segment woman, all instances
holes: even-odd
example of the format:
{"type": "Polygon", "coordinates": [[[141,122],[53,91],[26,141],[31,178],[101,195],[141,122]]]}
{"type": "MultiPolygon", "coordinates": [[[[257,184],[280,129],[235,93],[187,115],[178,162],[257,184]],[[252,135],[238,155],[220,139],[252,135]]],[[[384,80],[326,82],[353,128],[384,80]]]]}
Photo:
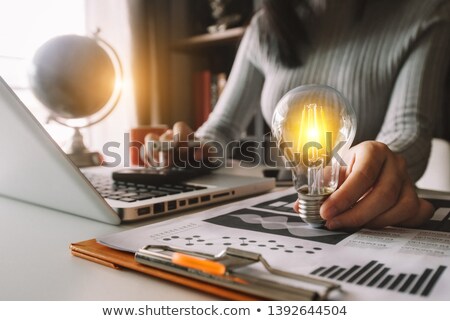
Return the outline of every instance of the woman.
{"type": "MultiPolygon", "coordinates": [[[[273,111],[279,99],[290,89],[306,84],[324,84],[336,88],[351,102],[357,113],[358,127],[354,144],[347,156],[347,169],[343,184],[321,206],[321,215],[327,222],[328,229],[368,227],[377,228],[389,225],[414,226],[422,223],[429,218],[433,211],[431,204],[417,197],[413,184],[424,172],[429,154],[434,120],[443,96],[443,85],[450,58],[450,2],[446,0],[423,1],[419,0],[317,0],[313,1],[291,0],[265,0],[261,11],[255,15],[240,45],[226,88],[208,121],[197,131],[196,136],[225,142],[238,138],[260,105],[266,122],[270,124],[273,111]]],[[[178,124],[173,133],[184,132],[183,125],[178,124]]]]}

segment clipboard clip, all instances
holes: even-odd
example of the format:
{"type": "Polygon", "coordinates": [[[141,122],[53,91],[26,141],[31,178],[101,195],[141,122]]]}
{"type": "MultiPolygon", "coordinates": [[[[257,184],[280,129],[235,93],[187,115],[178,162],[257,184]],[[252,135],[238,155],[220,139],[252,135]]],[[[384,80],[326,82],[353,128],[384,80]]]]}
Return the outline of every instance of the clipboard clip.
{"type": "Polygon", "coordinates": [[[260,253],[253,252],[229,247],[215,255],[208,254],[165,245],[147,245],[135,253],[135,260],[140,263],[215,284],[253,294],[266,298],[282,300],[323,300],[328,298],[330,292],[341,289],[340,285],[336,283],[301,274],[289,272],[272,267],[260,253]],[[253,273],[245,273],[241,269],[256,263],[261,263],[267,273],[272,278],[264,278],[253,273]],[[304,286],[294,285],[295,281],[304,286]]]}

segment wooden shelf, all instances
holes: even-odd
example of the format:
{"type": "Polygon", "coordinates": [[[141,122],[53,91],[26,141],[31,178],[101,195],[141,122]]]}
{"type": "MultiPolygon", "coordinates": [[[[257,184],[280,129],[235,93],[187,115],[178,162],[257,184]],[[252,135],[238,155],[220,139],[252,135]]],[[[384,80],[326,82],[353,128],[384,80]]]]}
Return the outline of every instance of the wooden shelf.
{"type": "Polygon", "coordinates": [[[225,44],[232,43],[237,43],[242,37],[245,31],[245,27],[238,27],[230,29],[224,31],[211,34],[204,34],[182,39],[176,42],[172,45],[172,49],[179,51],[184,51],[189,52],[225,44]]]}

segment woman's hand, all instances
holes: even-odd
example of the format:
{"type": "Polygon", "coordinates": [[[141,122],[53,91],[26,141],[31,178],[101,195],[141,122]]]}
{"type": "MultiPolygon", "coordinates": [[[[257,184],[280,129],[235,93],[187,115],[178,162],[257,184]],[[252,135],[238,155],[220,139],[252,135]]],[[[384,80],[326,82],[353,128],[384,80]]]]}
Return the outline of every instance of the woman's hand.
{"type": "Polygon", "coordinates": [[[184,165],[188,166],[194,164],[188,164],[190,161],[191,163],[201,161],[203,156],[202,149],[200,143],[192,144],[194,141],[194,132],[185,122],[178,122],[174,124],[172,129],[169,129],[160,136],[153,134],[149,134],[145,137],[146,155],[148,161],[148,165],[156,167],[180,166],[184,165]],[[158,148],[148,149],[149,146],[153,146],[158,148]]]}
{"type": "MultiPolygon", "coordinates": [[[[362,227],[375,228],[380,228],[391,225],[410,227],[421,225],[433,215],[433,206],[428,202],[418,197],[413,184],[407,172],[406,162],[402,156],[394,153],[384,144],[373,141],[367,141],[353,147],[349,150],[347,166],[343,183],[321,206],[320,215],[326,222],[326,227],[332,230],[348,228],[353,229],[362,227]]],[[[297,202],[293,210],[299,211],[297,202]]]]}

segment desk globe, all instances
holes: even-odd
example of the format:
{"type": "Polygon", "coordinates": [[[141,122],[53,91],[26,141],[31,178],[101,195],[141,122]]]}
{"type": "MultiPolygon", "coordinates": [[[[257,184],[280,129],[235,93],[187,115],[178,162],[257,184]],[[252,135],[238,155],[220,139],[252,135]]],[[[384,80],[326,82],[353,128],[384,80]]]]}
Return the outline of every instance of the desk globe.
{"type": "Polygon", "coordinates": [[[50,119],[64,125],[75,129],[71,144],[66,151],[70,159],[79,167],[100,165],[102,157],[98,152],[89,152],[84,143],[80,129],[96,124],[110,114],[116,105],[120,97],[121,89],[122,68],[117,54],[114,49],[99,37],[97,32],[91,37],[75,35],[63,35],[51,39],[38,48],[32,59],[29,77],[32,91],[37,98],[50,112],[50,119]]]}

